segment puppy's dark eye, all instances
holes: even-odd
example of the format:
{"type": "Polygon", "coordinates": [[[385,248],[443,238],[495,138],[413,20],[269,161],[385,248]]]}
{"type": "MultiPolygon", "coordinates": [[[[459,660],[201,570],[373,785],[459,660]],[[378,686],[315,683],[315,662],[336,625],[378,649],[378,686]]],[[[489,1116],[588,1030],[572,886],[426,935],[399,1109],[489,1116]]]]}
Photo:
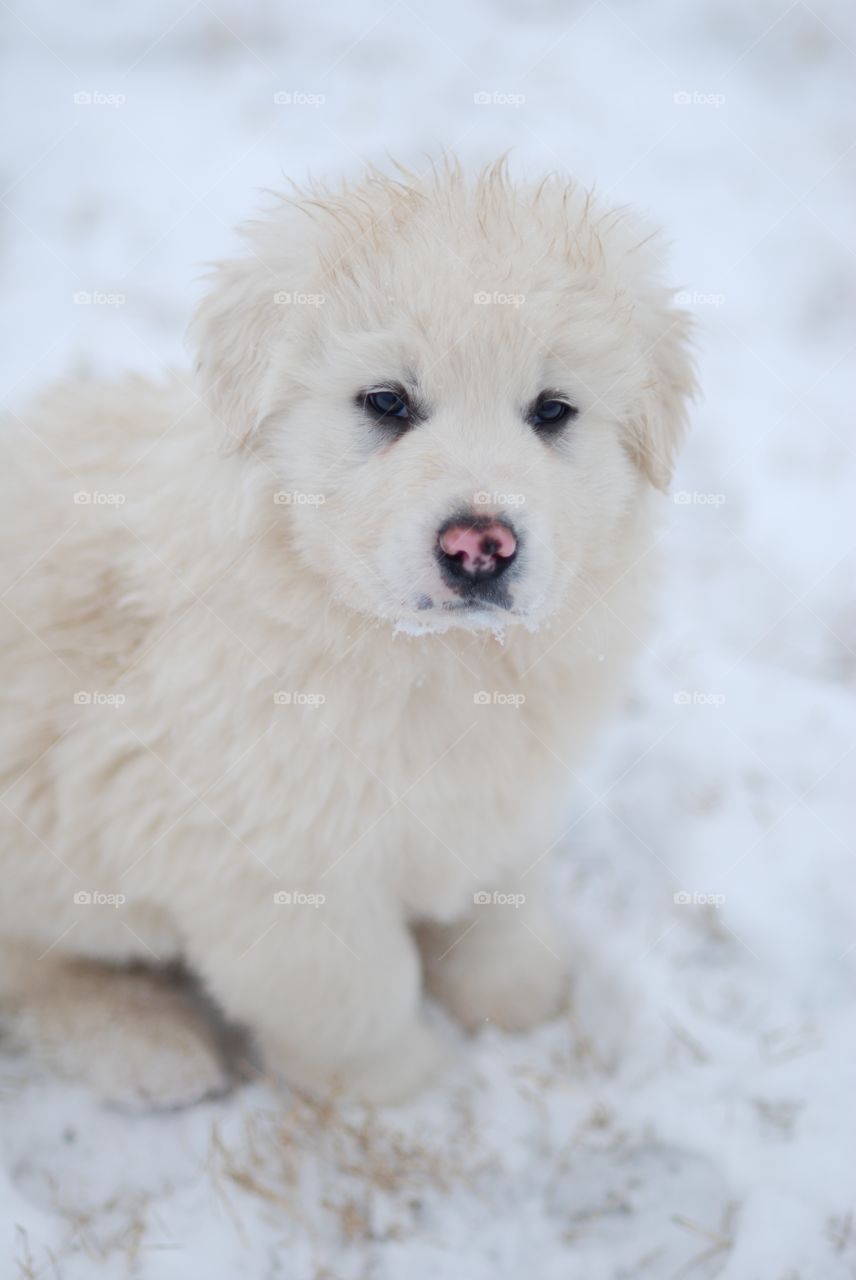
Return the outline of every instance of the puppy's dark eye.
{"type": "Polygon", "coordinates": [[[553,397],[548,397],[537,400],[529,416],[529,422],[539,433],[547,435],[554,433],[569,421],[577,416],[578,411],[575,407],[563,400],[553,397]]]}
{"type": "Polygon", "coordinates": [[[364,407],[379,419],[396,419],[400,422],[410,420],[411,412],[409,404],[405,395],[391,390],[378,390],[366,394],[364,398],[364,407]]]}

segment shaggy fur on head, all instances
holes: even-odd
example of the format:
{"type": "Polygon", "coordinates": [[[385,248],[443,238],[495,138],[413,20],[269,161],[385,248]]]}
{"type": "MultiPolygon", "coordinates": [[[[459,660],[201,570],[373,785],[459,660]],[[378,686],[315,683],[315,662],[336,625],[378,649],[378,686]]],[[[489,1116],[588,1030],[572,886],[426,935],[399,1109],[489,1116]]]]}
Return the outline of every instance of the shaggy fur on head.
{"type": "Polygon", "coordinates": [[[514,1029],[551,1014],[562,997],[562,939],[537,888],[546,855],[562,836],[563,803],[575,764],[616,693],[650,603],[657,492],[667,486],[692,386],[686,317],[661,278],[661,242],[634,217],[557,178],[520,186],[500,163],[473,180],[452,162],[421,175],[403,171],[285,198],[245,230],[246,254],[218,266],[191,328],[198,381],[64,383],[11,424],[0,511],[6,590],[0,624],[9,695],[0,733],[3,996],[30,1044],[63,1071],[94,1074],[105,1092],[176,1101],[222,1086],[218,1048],[172,986],[106,969],[106,963],[184,961],[227,1016],[250,1029],[266,1068],[301,1086],[384,1099],[404,1096],[435,1069],[444,1047],[422,1015],[423,980],[471,1027],[488,1018],[514,1029]],[[408,415],[378,416],[371,396],[393,388],[408,415]],[[568,407],[556,430],[538,417],[544,400],[568,407]]]}

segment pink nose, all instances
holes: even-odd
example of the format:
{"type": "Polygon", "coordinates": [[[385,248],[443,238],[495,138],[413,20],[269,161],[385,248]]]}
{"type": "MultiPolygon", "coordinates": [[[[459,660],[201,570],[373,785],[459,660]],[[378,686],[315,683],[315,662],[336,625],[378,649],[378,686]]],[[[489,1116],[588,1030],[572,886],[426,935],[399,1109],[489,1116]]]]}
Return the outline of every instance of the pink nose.
{"type": "Polygon", "coordinates": [[[445,528],[439,536],[439,547],[449,560],[456,562],[457,568],[469,576],[485,577],[498,574],[515,555],[517,548],[517,540],[512,530],[500,521],[475,520],[455,523],[445,528]]]}

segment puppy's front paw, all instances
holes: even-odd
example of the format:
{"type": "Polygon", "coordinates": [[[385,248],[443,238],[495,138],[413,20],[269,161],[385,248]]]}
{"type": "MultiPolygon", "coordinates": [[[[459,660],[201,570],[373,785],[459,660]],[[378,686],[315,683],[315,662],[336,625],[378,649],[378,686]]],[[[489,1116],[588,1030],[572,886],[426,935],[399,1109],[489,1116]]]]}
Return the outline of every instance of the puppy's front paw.
{"type": "Polygon", "coordinates": [[[394,1044],[384,1050],[365,1054],[346,1064],[332,1064],[328,1067],[297,1061],[292,1054],[278,1052],[270,1043],[262,1046],[265,1061],[269,1064],[279,1061],[284,1082],[313,1097],[325,1099],[332,1095],[341,1097],[345,1100],[374,1104],[393,1104],[409,1099],[442,1073],[451,1060],[452,1049],[423,1022],[413,1024],[394,1044]]]}
{"type": "Polygon", "coordinates": [[[409,1099],[441,1075],[452,1059],[452,1048],[426,1025],[419,1023],[391,1049],[361,1064],[347,1073],[345,1087],[351,1096],[368,1103],[395,1103],[409,1099]]]}
{"type": "Polygon", "coordinates": [[[471,1031],[489,1021],[508,1031],[523,1031],[557,1014],[562,1007],[567,987],[566,972],[552,922],[540,921],[537,931],[520,917],[514,916],[499,930],[491,923],[483,928],[480,916],[467,933],[450,943],[453,930],[432,931],[423,943],[428,989],[471,1031]]]}

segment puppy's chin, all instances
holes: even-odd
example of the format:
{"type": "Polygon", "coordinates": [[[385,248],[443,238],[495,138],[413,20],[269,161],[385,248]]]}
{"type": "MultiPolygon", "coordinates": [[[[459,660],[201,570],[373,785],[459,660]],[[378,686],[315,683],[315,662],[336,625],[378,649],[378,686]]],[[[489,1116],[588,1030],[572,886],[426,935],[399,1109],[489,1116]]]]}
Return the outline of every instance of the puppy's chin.
{"type": "Polygon", "coordinates": [[[451,631],[463,631],[502,636],[508,628],[522,625],[530,629],[537,629],[538,621],[532,614],[514,609],[463,602],[451,602],[435,607],[421,608],[403,613],[394,620],[394,629],[397,633],[417,636],[447,633],[451,631]]]}
{"type": "Polygon", "coordinates": [[[381,593],[373,591],[373,583],[355,583],[341,580],[328,584],[337,603],[367,619],[373,619],[378,626],[388,625],[394,634],[416,636],[442,635],[451,632],[464,632],[501,637],[512,628],[535,632],[548,622],[560,606],[560,598],[554,589],[527,594],[519,601],[510,596],[497,603],[463,599],[443,591],[436,591],[432,594],[397,593],[392,587],[381,593]]]}

